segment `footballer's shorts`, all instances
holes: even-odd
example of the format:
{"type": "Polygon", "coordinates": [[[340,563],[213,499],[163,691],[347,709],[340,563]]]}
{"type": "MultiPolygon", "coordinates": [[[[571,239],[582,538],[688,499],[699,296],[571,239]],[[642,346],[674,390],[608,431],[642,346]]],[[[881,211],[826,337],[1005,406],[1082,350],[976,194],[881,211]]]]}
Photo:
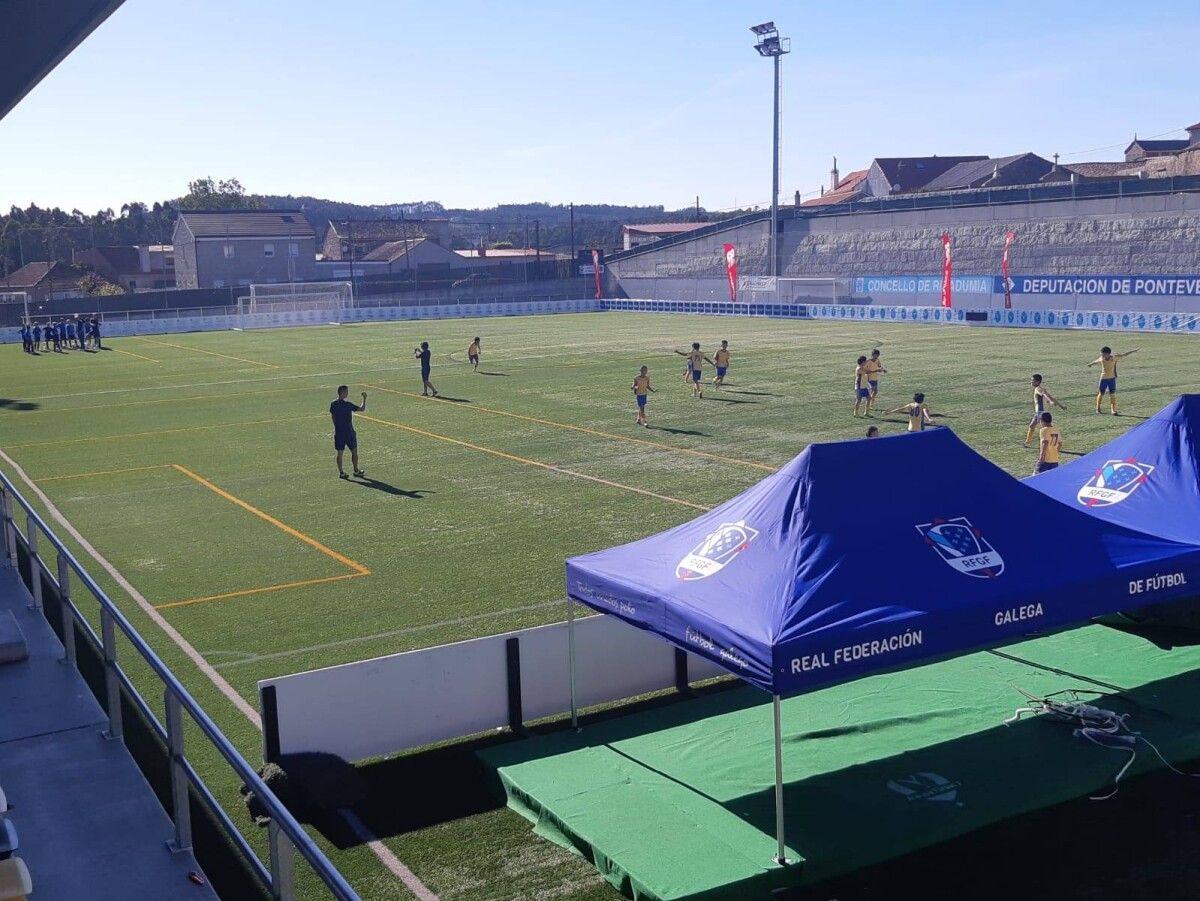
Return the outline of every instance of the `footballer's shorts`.
{"type": "Polygon", "coordinates": [[[479,355],[468,355],[468,359],[469,363],[478,365],[480,359],[479,355]]]}
{"type": "Polygon", "coordinates": [[[1035,474],[1040,474],[1058,468],[1059,464],[1058,462],[1047,462],[1039,461],[1036,465],[1035,470],[1035,474]]]}
{"type": "Polygon", "coordinates": [[[1103,378],[1099,381],[1098,390],[1100,394],[1108,393],[1111,394],[1115,394],[1117,389],[1116,384],[1116,377],[1111,378],[1103,378]]]}
{"type": "Polygon", "coordinates": [[[717,378],[722,379],[725,377],[727,371],[727,367],[716,367],[716,374],[717,378]]]}
{"type": "Polygon", "coordinates": [[[867,388],[858,388],[855,395],[856,399],[865,399],[869,398],[870,394],[870,390],[867,388]]]}
{"type": "Polygon", "coordinates": [[[879,383],[877,380],[873,381],[869,380],[868,383],[870,392],[874,393],[878,392],[879,383]]]}
{"type": "Polygon", "coordinates": [[[691,369],[691,377],[694,383],[700,383],[702,376],[702,371],[698,369],[691,369]]]}
{"type": "Polygon", "coordinates": [[[340,432],[334,434],[334,442],[335,450],[342,451],[348,448],[353,452],[357,452],[357,439],[356,432],[352,430],[344,433],[340,432]]]}
{"type": "Polygon", "coordinates": [[[647,399],[647,395],[637,395],[636,398],[638,407],[643,409],[646,405],[647,399]]]}

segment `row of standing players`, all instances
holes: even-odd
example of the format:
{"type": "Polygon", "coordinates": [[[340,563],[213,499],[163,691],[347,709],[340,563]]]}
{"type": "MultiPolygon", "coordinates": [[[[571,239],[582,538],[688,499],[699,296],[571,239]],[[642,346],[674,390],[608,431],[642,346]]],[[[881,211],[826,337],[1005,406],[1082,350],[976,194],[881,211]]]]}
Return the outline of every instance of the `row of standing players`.
{"type": "Polygon", "coordinates": [[[86,317],[79,316],[57,322],[50,320],[43,326],[37,323],[27,322],[21,325],[20,332],[24,353],[38,355],[40,349],[62,353],[71,348],[85,350],[89,348],[103,349],[101,337],[101,322],[98,316],[86,317]]]}

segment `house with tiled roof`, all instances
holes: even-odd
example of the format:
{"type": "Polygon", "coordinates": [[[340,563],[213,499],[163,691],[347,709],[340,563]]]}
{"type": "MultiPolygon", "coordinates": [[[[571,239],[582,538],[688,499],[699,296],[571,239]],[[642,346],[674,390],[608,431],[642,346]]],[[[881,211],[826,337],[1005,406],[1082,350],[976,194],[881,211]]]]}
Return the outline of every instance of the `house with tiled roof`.
{"type": "Polygon", "coordinates": [[[183,209],[177,218],[173,235],[177,286],[181,288],[218,288],[230,286],[312,280],[316,278],[316,235],[310,223],[300,211],[236,210],[195,211],[183,209]]]}
{"type": "Polygon", "coordinates": [[[1139,139],[1135,137],[1125,150],[1124,154],[1126,162],[1134,162],[1157,156],[1173,155],[1188,148],[1192,142],[1188,139],[1152,140],[1139,139]]]}
{"type": "Polygon", "coordinates": [[[948,191],[1036,184],[1053,168],[1053,163],[1033,153],[1024,153],[996,158],[987,158],[958,163],[927,183],[920,190],[924,192],[948,191]]]}
{"type": "Polygon", "coordinates": [[[80,280],[88,271],[60,261],[37,261],[28,263],[0,280],[0,292],[25,292],[33,302],[79,296],[85,293],[79,287],[80,280]]]}
{"type": "Polygon", "coordinates": [[[988,159],[983,155],[951,156],[935,156],[926,157],[875,158],[868,170],[867,183],[867,193],[875,197],[886,197],[916,192],[944,173],[960,163],[978,161],[988,159]]]}
{"type": "Polygon", "coordinates": [[[362,259],[384,244],[405,241],[412,243],[418,239],[424,238],[444,248],[449,249],[451,233],[449,219],[443,218],[417,219],[387,219],[329,220],[320,249],[322,259],[329,261],[339,260],[362,259]]]}
{"type": "Polygon", "coordinates": [[[140,245],[103,245],[72,253],[73,264],[90,268],[105,279],[119,285],[127,292],[170,289],[175,287],[174,261],[174,249],[172,245],[144,244],[140,245]]]}
{"type": "Polygon", "coordinates": [[[828,206],[852,202],[866,197],[868,169],[852,171],[845,176],[836,180],[831,190],[825,191],[818,197],[810,199],[799,204],[803,207],[809,207],[828,206]]]}

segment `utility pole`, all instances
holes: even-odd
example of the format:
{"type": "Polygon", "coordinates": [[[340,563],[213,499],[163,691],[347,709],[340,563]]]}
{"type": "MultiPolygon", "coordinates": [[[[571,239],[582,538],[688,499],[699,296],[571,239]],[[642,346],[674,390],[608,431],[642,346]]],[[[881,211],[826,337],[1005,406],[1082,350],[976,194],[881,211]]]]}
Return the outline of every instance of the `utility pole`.
{"type": "Polygon", "coordinates": [[[541,278],[540,255],[540,220],[535,220],[535,278],[541,278]]]}
{"type": "Polygon", "coordinates": [[[574,225],[574,205],[572,201],[570,205],[570,216],[569,225],[570,239],[571,273],[573,276],[575,273],[576,261],[576,251],[574,225]]]}

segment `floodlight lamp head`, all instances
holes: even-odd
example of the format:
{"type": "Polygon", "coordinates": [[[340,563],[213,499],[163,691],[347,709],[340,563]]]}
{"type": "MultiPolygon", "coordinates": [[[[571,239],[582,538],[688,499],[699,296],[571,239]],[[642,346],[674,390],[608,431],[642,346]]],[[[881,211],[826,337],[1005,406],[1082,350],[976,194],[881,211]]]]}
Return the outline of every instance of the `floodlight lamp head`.
{"type": "Polygon", "coordinates": [[[751,27],[750,30],[757,35],[764,35],[776,31],[776,28],[773,22],[767,22],[751,27]]]}
{"type": "Polygon", "coordinates": [[[760,55],[764,57],[770,57],[781,56],[787,52],[782,45],[778,35],[761,39],[754,47],[760,55]]]}

